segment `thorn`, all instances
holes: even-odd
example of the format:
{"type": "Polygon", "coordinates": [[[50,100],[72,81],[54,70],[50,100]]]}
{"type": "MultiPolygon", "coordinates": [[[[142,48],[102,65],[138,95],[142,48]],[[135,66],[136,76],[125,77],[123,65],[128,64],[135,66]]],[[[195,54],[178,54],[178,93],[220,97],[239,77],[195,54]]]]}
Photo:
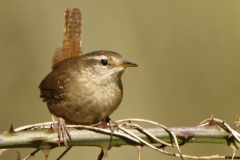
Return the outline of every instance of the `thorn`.
{"type": "Polygon", "coordinates": [[[10,128],[7,132],[4,133],[13,134],[17,132],[13,129],[13,127],[12,122],[10,128]]]}
{"type": "Polygon", "coordinates": [[[50,127],[47,131],[47,133],[53,133],[57,130],[54,130],[54,126],[52,126],[55,124],[53,124],[51,125],[50,126],[50,127]]]}
{"type": "Polygon", "coordinates": [[[141,158],[141,155],[143,146],[137,145],[136,147],[138,151],[138,160],[142,159],[141,158]]]}
{"type": "Polygon", "coordinates": [[[233,150],[233,154],[231,160],[233,160],[235,156],[236,151],[238,150],[237,146],[233,145],[235,144],[230,144],[231,149],[233,150]]]}
{"type": "Polygon", "coordinates": [[[59,140],[56,140],[56,142],[59,148],[61,145],[61,140],[57,139],[59,140]]]}
{"type": "Polygon", "coordinates": [[[104,155],[103,149],[101,149],[101,151],[99,155],[98,154],[98,159],[96,160],[102,160],[102,159],[104,155]]]}
{"type": "Polygon", "coordinates": [[[103,148],[102,150],[104,154],[103,158],[104,156],[104,160],[107,160],[107,156],[108,148],[103,148]]]}
{"type": "Polygon", "coordinates": [[[211,117],[212,122],[214,118],[212,114],[211,117]]]}
{"type": "Polygon", "coordinates": [[[50,154],[51,149],[44,149],[43,151],[45,155],[45,160],[48,160],[49,152],[50,154]]]}

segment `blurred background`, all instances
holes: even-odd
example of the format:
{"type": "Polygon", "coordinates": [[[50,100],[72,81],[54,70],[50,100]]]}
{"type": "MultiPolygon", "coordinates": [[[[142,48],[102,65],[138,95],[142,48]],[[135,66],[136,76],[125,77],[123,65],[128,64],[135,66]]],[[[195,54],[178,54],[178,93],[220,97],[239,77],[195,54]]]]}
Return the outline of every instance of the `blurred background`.
{"type": "MultiPolygon", "coordinates": [[[[117,52],[124,56],[127,60],[138,64],[139,68],[128,68],[123,75],[124,95],[121,105],[110,117],[115,120],[127,118],[140,118],[152,120],[168,126],[196,126],[201,121],[213,115],[218,118],[225,120],[230,124],[234,122],[240,105],[240,18],[239,1],[225,1],[221,0],[203,1],[175,1],[169,0],[153,1],[130,1],[126,0],[118,1],[103,0],[99,1],[82,1],[78,0],[58,1],[4,1],[0,2],[0,121],[0,131],[2,132],[9,129],[11,122],[14,127],[43,122],[52,120],[45,103],[41,102],[38,86],[43,78],[50,72],[52,56],[56,48],[60,46],[63,38],[63,18],[65,7],[77,7],[82,11],[83,19],[83,52],[86,53],[97,50],[109,50],[117,52]]],[[[217,154],[232,155],[231,147],[206,144],[187,144],[181,148],[184,154],[201,155],[217,154]]],[[[95,147],[75,147],[62,159],[97,159],[100,149],[95,147]]],[[[119,148],[112,148],[108,155],[108,160],[137,159],[137,148],[129,146],[123,146],[119,148]]],[[[145,147],[142,154],[142,159],[159,159],[172,160],[176,158],[163,155],[145,147]]],[[[12,150],[1,155],[0,159],[15,160],[17,156],[12,150]]],[[[66,148],[62,147],[51,151],[49,159],[55,159],[66,148]]],[[[19,149],[22,159],[35,149],[19,149]]],[[[30,159],[38,160],[43,159],[44,154],[40,152],[30,159]]]]}

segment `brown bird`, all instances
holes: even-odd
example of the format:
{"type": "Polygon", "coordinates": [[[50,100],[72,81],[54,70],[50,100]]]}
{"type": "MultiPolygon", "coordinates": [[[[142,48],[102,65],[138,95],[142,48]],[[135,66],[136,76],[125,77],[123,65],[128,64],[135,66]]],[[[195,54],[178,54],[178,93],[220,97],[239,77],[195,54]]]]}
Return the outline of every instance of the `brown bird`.
{"type": "Polygon", "coordinates": [[[121,79],[121,75],[126,67],[136,67],[137,65],[133,63],[125,61],[123,57],[117,53],[108,51],[98,51],[86,54],[79,57],[70,58],[59,62],[55,67],[42,81],[39,87],[41,91],[40,97],[46,102],[49,110],[55,116],[64,118],[67,123],[76,124],[84,124],[88,125],[96,123],[106,118],[115,110],[116,110],[122,100],[123,90],[121,79]]]}
{"type": "Polygon", "coordinates": [[[89,125],[97,123],[109,117],[117,108],[121,102],[123,94],[123,89],[121,79],[121,77],[126,67],[137,67],[137,65],[133,63],[125,61],[123,57],[116,52],[106,51],[97,51],[82,55],[81,54],[81,47],[79,43],[81,30],[79,26],[81,21],[81,14],[79,10],[75,8],[71,9],[66,9],[65,14],[65,27],[64,40],[61,48],[57,49],[54,56],[52,70],[42,81],[39,87],[41,93],[40,97],[46,102],[50,113],[59,118],[58,125],[58,136],[62,135],[65,145],[67,145],[65,135],[67,133],[70,139],[70,136],[66,127],[65,122],[69,124],[76,124],[89,125]]]}

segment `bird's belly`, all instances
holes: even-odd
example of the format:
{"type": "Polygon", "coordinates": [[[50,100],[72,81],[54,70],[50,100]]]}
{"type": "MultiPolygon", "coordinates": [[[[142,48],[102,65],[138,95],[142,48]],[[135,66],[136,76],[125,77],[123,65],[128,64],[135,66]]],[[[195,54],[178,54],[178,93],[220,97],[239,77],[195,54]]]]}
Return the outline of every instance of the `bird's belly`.
{"type": "Polygon", "coordinates": [[[58,117],[61,117],[65,119],[67,123],[72,124],[84,124],[89,125],[97,123],[107,117],[115,110],[116,110],[120,103],[122,99],[122,90],[118,88],[110,89],[109,88],[105,90],[102,89],[101,91],[97,90],[90,92],[80,94],[71,92],[71,94],[68,94],[64,100],[60,100],[55,102],[49,102],[48,105],[49,111],[53,114],[58,117]]]}

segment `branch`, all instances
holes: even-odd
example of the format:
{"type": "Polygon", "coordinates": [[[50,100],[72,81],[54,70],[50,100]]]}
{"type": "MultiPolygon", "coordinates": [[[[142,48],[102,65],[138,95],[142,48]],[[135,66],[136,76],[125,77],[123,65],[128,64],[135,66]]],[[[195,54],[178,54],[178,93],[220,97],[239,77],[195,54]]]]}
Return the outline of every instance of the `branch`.
{"type": "MultiPolygon", "coordinates": [[[[175,153],[171,153],[162,149],[169,143],[173,148],[177,144],[182,145],[186,143],[209,143],[222,144],[230,146],[236,149],[240,146],[239,142],[226,127],[224,123],[220,123],[221,121],[217,123],[217,119],[210,119],[203,122],[206,123],[200,126],[188,127],[168,127],[166,132],[166,128],[157,127],[153,128],[140,128],[140,126],[130,123],[125,123],[118,127],[123,130],[123,126],[128,126],[124,131],[120,130],[115,130],[112,138],[110,143],[110,139],[111,131],[108,129],[102,129],[97,127],[78,125],[68,125],[71,136],[71,140],[67,141],[68,146],[96,146],[102,148],[108,149],[108,147],[127,145],[140,146],[144,146],[144,145],[168,155],[181,157],[181,155],[175,153]],[[177,139],[177,143],[175,143],[173,135],[169,132],[173,132],[177,139]],[[159,146],[154,146],[151,144],[156,144],[159,146]],[[160,143],[164,140],[164,144],[160,143]]],[[[52,123],[48,122],[49,123],[30,125],[19,128],[14,131],[12,128],[8,131],[0,134],[0,149],[11,148],[32,148],[41,149],[45,150],[54,148],[60,146],[64,146],[62,142],[59,141],[57,132],[51,127],[50,127],[52,123]]],[[[198,157],[192,156],[182,155],[184,158],[201,159],[198,157]]],[[[215,158],[226,158],[226,156],[220,156],[216,155],[212,157],[215,158]]],[[[130,120],[117,121],[119,122],[125,122],[130,120]]],[[[240,157],[233,157],[236,159],[240,159],[240,157]]],[[[206,159],[211,158],[209,155],[206,159]]],[[[137,121],[137,119],[133,119],[133,121],[137,121]]],[[[144,120],[148,123],[150,121],[144,120]]],[[[202,160],[205,157],[201,157],[202,160]]]]}

